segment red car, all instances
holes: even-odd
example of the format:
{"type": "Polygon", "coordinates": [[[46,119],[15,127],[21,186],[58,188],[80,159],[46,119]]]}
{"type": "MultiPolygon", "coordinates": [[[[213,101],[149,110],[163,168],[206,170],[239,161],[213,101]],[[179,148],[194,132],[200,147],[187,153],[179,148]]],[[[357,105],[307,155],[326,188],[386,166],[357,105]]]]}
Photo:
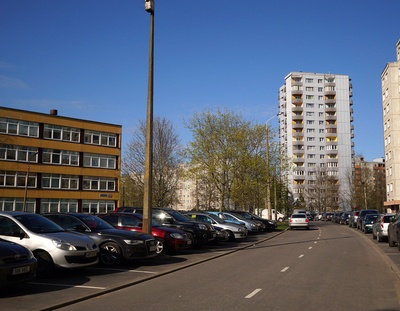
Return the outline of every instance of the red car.
{"type": "MultiPolygon", "coordinates": [[[[192,241],[184,231],[178,229],[162,226],[153,220],[152,223],[152,235],[157,241],[157,254],[164,253],[174,253],[188,248],[192,245],[192,241]]],[[[111,213],[99,215],[98,216],[106,221],[116,228],[119,229],[142,232],[143,217],[141,214],[118,212],[111,213]]]]}

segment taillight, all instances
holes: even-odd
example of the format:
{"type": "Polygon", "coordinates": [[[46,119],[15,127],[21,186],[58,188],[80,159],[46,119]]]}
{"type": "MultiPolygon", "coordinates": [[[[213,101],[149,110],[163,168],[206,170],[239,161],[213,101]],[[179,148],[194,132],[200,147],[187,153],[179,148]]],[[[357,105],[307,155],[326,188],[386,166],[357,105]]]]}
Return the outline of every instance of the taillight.
{"type": "Polygon", "coordinates": [[[309,219],[307,217],[306,220],[307,224],[309,221],[309,219]]]}
{"type": "Polygon", "coordinates": [[[290,219],[290,224],[292,221],[292,219],[290,219]]]}

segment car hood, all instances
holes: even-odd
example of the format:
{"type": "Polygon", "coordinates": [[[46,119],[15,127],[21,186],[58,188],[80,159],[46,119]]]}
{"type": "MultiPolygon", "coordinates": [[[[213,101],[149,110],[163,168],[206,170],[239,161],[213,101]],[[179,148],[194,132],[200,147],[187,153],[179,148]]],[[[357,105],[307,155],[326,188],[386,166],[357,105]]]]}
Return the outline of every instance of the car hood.
{"type": "Polygon", "coordinates": [[[0,253],[2,257],[6,257],[13,256],[19,254],[28,254],[30,251],[26,248],[25,247],[15,243],[11,242],[6,242],[0,241],[0,253]]]}
{"type": "Polygon", "coordinates": [[[83,245],[92,244],[94,241],[89,237],[83,234],[75,232],[53,232],[55,233],[35,234],[46,238],[57,239],[70,243],[76,246],[79,245],[83,245]]]}

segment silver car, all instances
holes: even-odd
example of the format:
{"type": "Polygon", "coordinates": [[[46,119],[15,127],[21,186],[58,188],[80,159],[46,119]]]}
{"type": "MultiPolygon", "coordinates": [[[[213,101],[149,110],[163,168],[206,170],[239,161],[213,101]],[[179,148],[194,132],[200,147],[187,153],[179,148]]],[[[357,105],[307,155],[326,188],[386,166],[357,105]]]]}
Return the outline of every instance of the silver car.
{"type": "Polygon", "coordinates": [[[304,228],[309,229],[309,220],[306,214],[304,213],[294,213],[296,214],[292,214],[289,220],[289,229],[291,230],[294,228],[304,228]]]}
{"type": "Polygon", "coordinates": [[[227,222],[217,216],[213,214],[197,212],[188,212],[184,214],[188,216],[193,220],[210,224],[217,229],[220,228],[226,231],[229,235],[228,241],[233,241],[236,239],[242,239],[247,237],[248,233],[247,228],[243,225],[236,224],[227,222]]]}
{"type": "Polygon", "coordinates": [[[0,238],[25,246],[32,251],[37,260],[37,275],[49,275],[56,267],[71,268],[77,268],[97,264],[98,262],[99,249],[92,239],[79,233],[67,232],[61,227],[48,219],[38,214],[22,212],[0,212],[0,238]]]}
{"type": "Polygon", "coordinates": [[[259,232],[258,226],[257,226],[256,222],[252,221],[253,220],[248,220],[241,216],[233,213],[227,212],[221,212],[207,211],[207,213],[213,214],[224,220],[226,222],[234,224],[243,225],[248,229],[248,232],[256,233],[259,232]]]}
{"type": "Polygon", "coordinates": [[[388,227],[395,214],[382,214],[384,215],[379,215],[379,216],[374,223],[372,229],[372,235],[374,239],[376,238],[378,242],[389,239],[388,238],[388,227]]]}

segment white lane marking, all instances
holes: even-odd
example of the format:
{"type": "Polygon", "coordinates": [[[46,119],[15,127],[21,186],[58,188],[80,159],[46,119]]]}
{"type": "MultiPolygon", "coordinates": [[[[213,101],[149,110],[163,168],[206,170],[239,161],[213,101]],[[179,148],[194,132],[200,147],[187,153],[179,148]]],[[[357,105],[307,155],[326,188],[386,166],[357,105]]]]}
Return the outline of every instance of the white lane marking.
{"type": "Polygon", "coordinates": [[[305,257],[304,256],[304,254],[303,254],[298,257],[299,258],[305,257]]]}
{"type": "Polygon", "coordinates": [[[307,248],[310,249],[312,249],[312,247],[307,248]]]}
{"type": "Polygon", "coordinates": [[[95,289],[99,289],[103,290],[107,288],[103,287],[87,286],[80,285],[64,284],[46,283],[29,282],[29,284],[43,285],[50,286],[70,287],[79,288],[95,289]]]}
{"type": "Polygon", "coordinates": [[[285,267],[285,268],[280,271],[282,272],[286,272],[289,268],[290,267],[285,267]]]}
{"type": "Polygon", "coordinates": [[[315,241],[314,244],[317,244],[317,241],[315,241]]]}
{"type": "Polygon", "coordinates": [[[260,289],[255,289],[254,291],[245,297],[246,298],[251,298],[259,292],[262,290],[260,289]]]}
{"type": "MultiPolygon", "coordinates": [[[[117,271],[126,272],[139,273],[152,274],[156,274],[157,272],[148,271],[142,270],[130,270],[122,269],[110,268],[105,269],[108,271],[117,271]]],[[[103,268],[99,268],[91,267],[93,268],[88,268],[86,269],[99,270],[106,270],[103,268]]]]}

